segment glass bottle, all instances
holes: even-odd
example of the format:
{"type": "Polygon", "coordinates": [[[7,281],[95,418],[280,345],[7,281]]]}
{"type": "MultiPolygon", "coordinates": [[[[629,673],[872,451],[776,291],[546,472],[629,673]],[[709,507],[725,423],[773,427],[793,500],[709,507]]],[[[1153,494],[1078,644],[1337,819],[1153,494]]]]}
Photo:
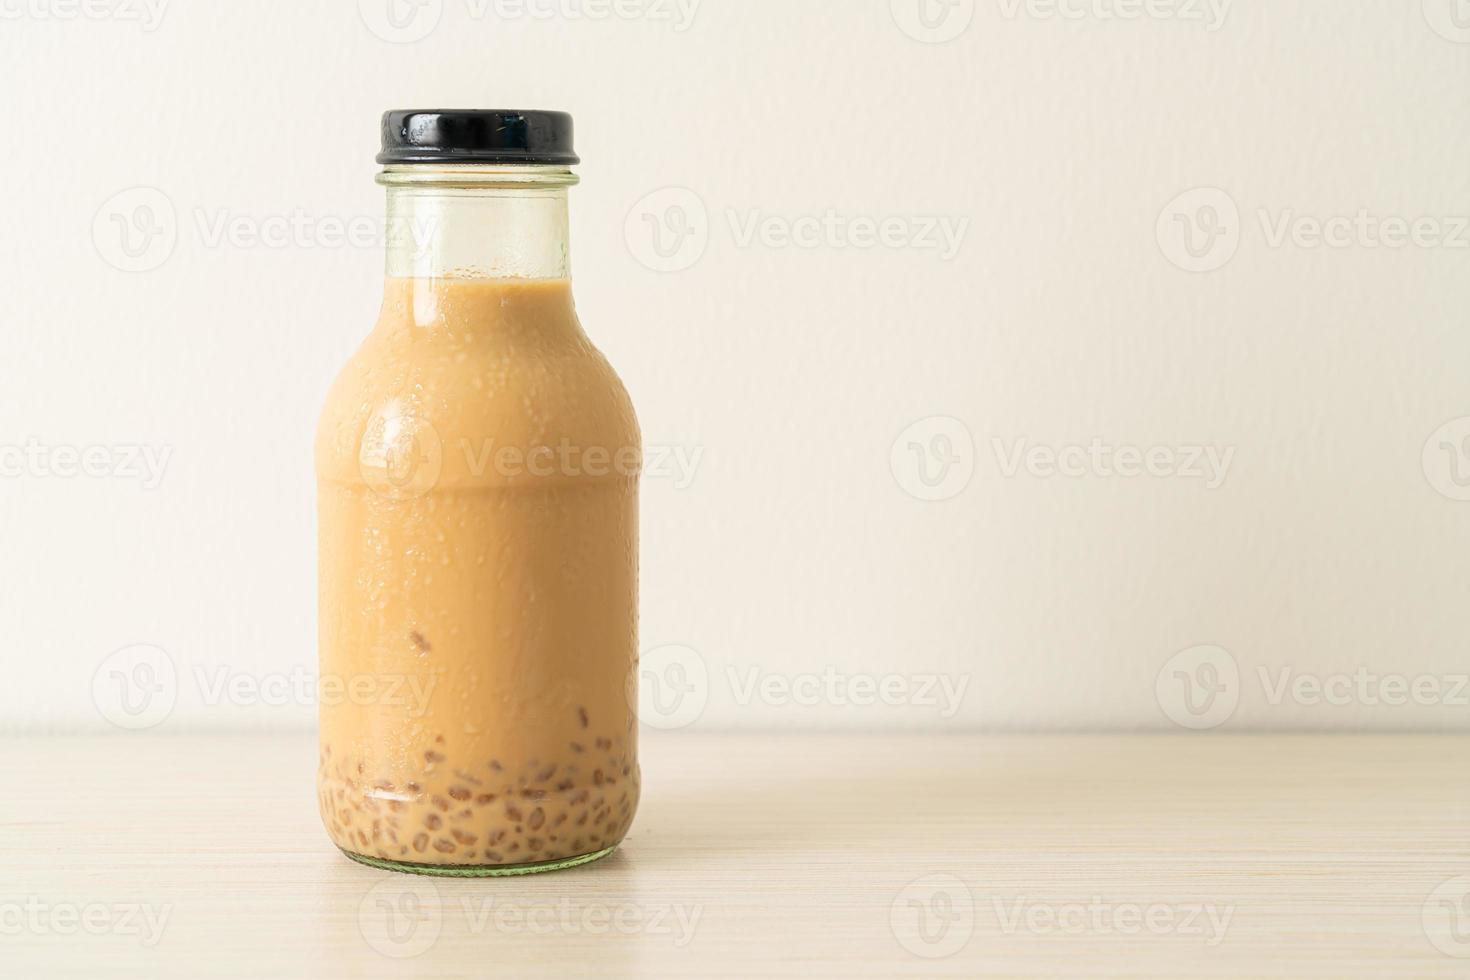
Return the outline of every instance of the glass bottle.
{"type": "Polygon", "coordinates": [[[617,376],[581,329],[569,285],[567,191],[573,185],[570,119],[560,112],[437,112],[386,113],[380,182],[387,188],[389,229],[384,297],[378,323],[331,387],[317,432],[321,691],[318,797],[330,838],[354,860],[389,869],[460,876],[528,873],[585,863],[610,853],[629,829],[641,790],[636,741],[637,499],[642,443],[631,402],[617,376]]]}

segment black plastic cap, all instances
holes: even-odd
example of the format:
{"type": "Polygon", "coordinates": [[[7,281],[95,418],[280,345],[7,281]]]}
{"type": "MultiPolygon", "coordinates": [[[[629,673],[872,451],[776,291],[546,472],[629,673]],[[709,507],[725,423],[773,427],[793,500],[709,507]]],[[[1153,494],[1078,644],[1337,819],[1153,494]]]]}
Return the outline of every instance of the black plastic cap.
{"type": "Polygon", "coordinates": [[[389,110],[382,115],[381,151],[376,158],[378,164],[506,164],[573,165],[580,162],[573,148],[573,118],[566,112],[533,110],[389,110]]]}

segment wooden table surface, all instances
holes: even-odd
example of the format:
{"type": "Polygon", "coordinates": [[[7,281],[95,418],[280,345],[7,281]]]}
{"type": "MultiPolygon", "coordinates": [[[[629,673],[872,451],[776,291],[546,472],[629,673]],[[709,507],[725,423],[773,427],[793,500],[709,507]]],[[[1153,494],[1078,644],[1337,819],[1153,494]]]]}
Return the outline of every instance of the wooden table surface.
{"type": "Polygon", "coordinates": [[[1053,736],[1003,737],[660,736],[644,738],[645,797],[629,841],[604,862],[554,874],[494,880],[439,880],[377,871],[349,862],[329,845],[314,810],[314,740],[307,736],[119,736],[0,740],[9,788],[0,799],[0,973],[7,977],[130,977],[831,976],[1470,977],[1470,738],[1403,736],[1053,736]]]}

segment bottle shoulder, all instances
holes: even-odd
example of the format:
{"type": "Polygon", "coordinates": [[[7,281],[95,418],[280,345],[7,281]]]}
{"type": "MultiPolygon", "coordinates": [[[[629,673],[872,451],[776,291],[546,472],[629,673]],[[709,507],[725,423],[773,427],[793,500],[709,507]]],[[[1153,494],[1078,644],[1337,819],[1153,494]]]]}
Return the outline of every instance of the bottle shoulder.
{"type": "Polygon", "coordinates": [[[402,329],[380,323],[340,371],[328,392],[316,432],[316,466],[321,479],[352,483],[362,480],[364,461],[393,452],[395,444],[433,450],[442,458],[441,483],[472,485],[501,482],[504,475],[486,471],[486,460],[534,459],[548,447],[592,456],[641,454],[640,430],[630,396],[618,375],[573,319],[571,326],[525,336],[495,331],[402,329]]]}

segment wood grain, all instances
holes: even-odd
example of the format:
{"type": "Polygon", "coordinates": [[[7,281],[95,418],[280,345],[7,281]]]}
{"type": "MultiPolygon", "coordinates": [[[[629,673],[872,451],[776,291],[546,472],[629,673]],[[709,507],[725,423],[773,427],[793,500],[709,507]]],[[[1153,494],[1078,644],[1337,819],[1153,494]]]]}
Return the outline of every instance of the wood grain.
{"type": "Polygon", "coordinates": [[[442,881],[380,872],[351,863],[330,847],[313,810],[314,741],[308,736],[118,737],[0,741],[11,789],[0,800],[0,940],[6,977],[135,977],[824,976],[1463,977],[1470,975],[1470,903],[1456,904],[1470,876],[1470,795],[1464,738],[1407,736],[659,737],[644,739],[645,798],[630,839],[613,857],[585,868],[526,878],[442,881]]]}

